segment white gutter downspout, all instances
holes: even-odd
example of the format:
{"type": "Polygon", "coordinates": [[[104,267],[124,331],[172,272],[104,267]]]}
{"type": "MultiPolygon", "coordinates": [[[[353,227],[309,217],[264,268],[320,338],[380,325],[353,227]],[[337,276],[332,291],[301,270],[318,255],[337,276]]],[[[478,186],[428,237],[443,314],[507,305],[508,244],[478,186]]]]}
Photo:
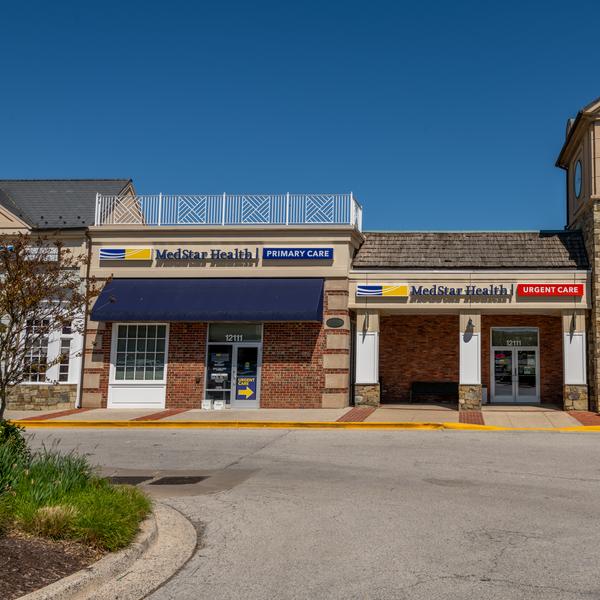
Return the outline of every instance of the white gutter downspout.
{"type": "MultiPolygon", "coordinates": [[[[84,321],[82,337],[82,351],[80,374],[77,390],[76,399],[76,408],[82,408],[83,383],[84,379],[85,361],[85,355],[87,332],[87,327],[89,315],[89,304],[86,302],[84,313],[84,321]]],[[[91,265],[91,254],[92,250],[91,243],[91,238],[89,234],[89,230],[85,230],[85,234],[87,249],[87,262],[85,279],[86,297],[89,290],[89,281],[91,265]]]]}

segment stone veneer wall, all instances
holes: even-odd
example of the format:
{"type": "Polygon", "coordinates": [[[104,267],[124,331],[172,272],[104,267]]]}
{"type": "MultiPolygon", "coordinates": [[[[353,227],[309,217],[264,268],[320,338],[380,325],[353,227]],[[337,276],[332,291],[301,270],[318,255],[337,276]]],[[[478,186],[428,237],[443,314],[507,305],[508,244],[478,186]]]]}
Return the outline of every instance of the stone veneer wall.
{"type": "Polygon", "coordinates": [[[460,410],[481,410],[482,394],[482,385],[459,385],[459,393],[458,404],[460,410]]]}
{"type": "Polygon", "coordinates": [[[487,386],[489,399],[491,391],[490,382],[490,371],[491,367],[490,358],[490,335],[492,327],[539,327],[540,398],[542,402],[563,405],[563,344],[562,321],[560,316],[542,315],[481,315],[481,364],[482,384],[487,386]]]}
{"type": "Polygon", "coordinates": [[[77,399],[77,384],[58,384],[24,384],[16,386],[11,392],[7,404],[7,408],[13,410],[34,410],[57,409],[70,409],[75,408],[77,399]]]}
{"type": "Polygon", "coordinates": [[[589,302],[592,307],[586,322],[587,356],[587,370],[589,405],[589,410],[600,411],[600,313],[599,309],[600,305],[600,202],[596,200],[590,200],[590,204],[570,227],[574,229],[581,229],[584,239],[588,256],[592,269],[591,286],[589,302]]]}
{"type": "Polygon", "coordinates": [[[564,386],[564,409],[568,411],[572,410],[579,411],[588,411],[588,385],[576,385],[570,384],[564,386]]]}
{"type": "Polygon", "coordinates": [[[380,405],[380,383],[375,384],[355,384],[355,404],[358,406],[373,406],[375,407],[380,405]]]}

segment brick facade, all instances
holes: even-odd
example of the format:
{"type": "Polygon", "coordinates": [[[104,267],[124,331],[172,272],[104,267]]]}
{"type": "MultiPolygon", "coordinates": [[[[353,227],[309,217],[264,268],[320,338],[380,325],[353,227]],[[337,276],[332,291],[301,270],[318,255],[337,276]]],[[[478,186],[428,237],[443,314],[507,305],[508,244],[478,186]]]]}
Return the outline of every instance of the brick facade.
{"type": "MultiPolygon", "coordinates": [[[[382,316],[380,323],[380,365],[381,397],[383,402],[409,402],[410,385],[414,381],[459,381],[459,323],[457,315],[407,315],[403,316],[382,316]]],[[[563,369],[562,324],[560,316],[540,315],[481,315],[481,364],[482,384],[488,387],[488,398],[490,393],[490,331],[492,327],[539,327],[540,393],[541,401],[546,403],[563,404],[563,369]]]]}
{"type": "Polygon", "coordinates": [[[482,384],[488,387],[488,398],[491,390],[490,383],[490,331],[492,327],[539,327],[540,401],[546,403],[563,404],[563,369],[562,324],[560,316],[540,315],[481,315],[481,345],[482,355],[481,362],[482,384]]]}
{"type": "MultiPolygon", "coordinates": [[[[276,408],[320,408],[325,387],[325,371],[323,367],[323,356],[325,351],[325,330],[321,323],[265,323],[263,333],[263,354],[261,380],[261,407],[276,408]]],[[[166,408],[200,408],[204,393],[207,323],[171,323],[169,329],[169,342],[167,372],[166,408]]],[[[83,407],[107,407],[112,325],[108,323],[88,332],[89,347],[86,351],[85,381],[83,407]]],[[[347,373],[345,369],[330,369],[326,372],[347,373]]],[[[345,352],[338,349],[329,352],[345,352]]]]}
{"type": "Polygon", "coordinates": [[[261,380],[261,408],[320,408],[325,384],[325,376],[323,368],[324,330],[321,323],[265,323],[263,331],[263,354],[261,380]]]}
{"type": "Polygon", "coordinates": [[[459,315],[435,315],[382,316],[380,320],[380,362],[379,366],[382,402],[408,402],[410,397],[410,388],[413,381],[459,381],[459,315]]]}
{"type": "Polygon", "coordinates": [[[166,408],[200,408],[204,393],[207,327],[207,323],[171,323],[169,329],[166,401],[166,408]]]}

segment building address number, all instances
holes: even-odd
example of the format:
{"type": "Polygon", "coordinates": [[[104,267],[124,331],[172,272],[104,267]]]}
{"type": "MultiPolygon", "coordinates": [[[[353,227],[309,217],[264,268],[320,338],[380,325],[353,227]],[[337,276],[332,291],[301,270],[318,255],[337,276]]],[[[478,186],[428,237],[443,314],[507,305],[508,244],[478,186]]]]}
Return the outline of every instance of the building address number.
{"type": "Polygon", "coordinates": [[[230,342],[240,342],[244,341],[244,337],[243,334],[226,334],[225,337],[225,341],[230,342]]]}

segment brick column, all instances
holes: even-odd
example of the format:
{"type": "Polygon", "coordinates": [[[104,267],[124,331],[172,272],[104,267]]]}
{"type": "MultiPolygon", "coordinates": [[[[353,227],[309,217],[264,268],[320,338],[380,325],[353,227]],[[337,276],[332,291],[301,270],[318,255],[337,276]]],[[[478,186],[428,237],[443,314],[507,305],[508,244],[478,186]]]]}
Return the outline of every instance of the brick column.
{"type": "Polygon", "coordinates": [[[322,360],[324,376],[324,388],[322,392],[321,404],[322,408],[341,408],[349,405],[350,378],[350,316],[348,306],[348,281],[344,279],[326,279],[325,283],[324,296],[324,325],[325,341],[322,360]],[[342,319],[342,327],[332,327],[330,319],[342,319]]]}
{"type": "Polygon", "coordinates": [[[355,404],[360,405],[378,406],[380,402],[379,359],[379,314],[375,311],[358,311],[356,332],[355,349],[356,353],[355,404]]]}
{"type": "Polygon", "coordinates": [[[111,345],[112,323],[97,322],[88,320],[86,327],[86,337],[82,363],[83,373],[82,408],[98,408],[107,406],[111,345]]]}
{"type": "Polygon", "coordinates": [[[482,399],[481,370],[481,317],[479,313],[471,312],[459,314],[459,396],[458,400],[459,410],[480,410],[482,399]]]}
{"type": "Polygon", "coordinates": [[[586,370],[586,348],[585,311],[563,311],[562,318],[563,342],[563,375],[564,379],[563,392],[563,402],[564,410],[588,410],[588,390],[586,370]]]}

